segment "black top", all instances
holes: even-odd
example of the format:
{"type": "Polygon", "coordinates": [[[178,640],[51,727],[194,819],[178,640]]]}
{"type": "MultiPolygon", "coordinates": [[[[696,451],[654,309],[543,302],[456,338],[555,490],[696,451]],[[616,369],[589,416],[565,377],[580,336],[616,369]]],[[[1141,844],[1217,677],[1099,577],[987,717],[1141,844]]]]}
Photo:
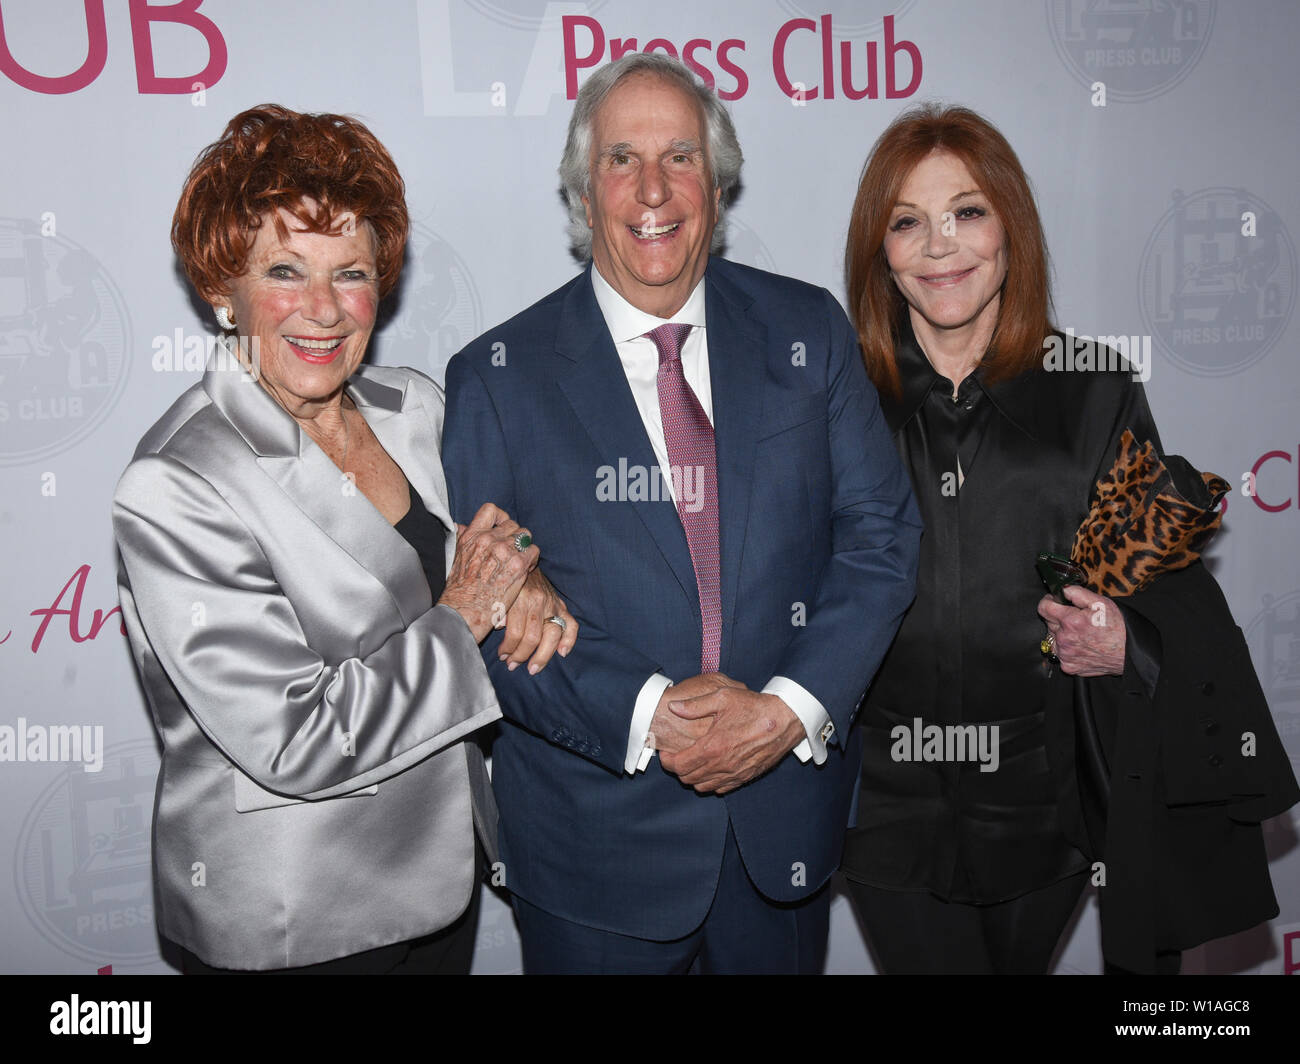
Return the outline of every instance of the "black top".
{"type": "Polygon", "coordinates": [[[432,599],[436,604],[445,586],[445,551],[447,530],[440,521],[425,508],[419,496],[407,481],[407,485],[410,504],[407,512],[393,527],[416,550],[429,585],[432,599]]]}
{"type": "Polygon", "coordinates": [[[1084,855],[1067,839],[1061,797],[1071,778],[1053,759],[1048,738],[1063,701],[1067,713],[1072,690],[1069,678],[1050,671],[1038,647],[1046,628],[1035,610],[1044,590],[1033,565],[1038,551],[1069,555],[1075,531],[1085,516],[1096,478],[1111,465],[1124,426],[1160,446],[1141,386],[1127,373],[1033,369],[1009,381],[988,383],[979,369],[962,382],[954,403],[952,383],[934,371],[905,322],[897,357],[902,381],[902,396],[881,402],[911,479],[924,524],[916,598],[867,695],[858,720],[863,730],[863,772],[857,824],[846,840],[844,868],[849,877],[884,888],[930,891],[946,900],[986,904],[1016,897],[1088,867],[1084,855]],[[919,727],[976,724],[998,727],[997,770],[982,772],[977,747],[962,760],[901,760],[902,754],[926,754],[909,736],[919,727]]]}

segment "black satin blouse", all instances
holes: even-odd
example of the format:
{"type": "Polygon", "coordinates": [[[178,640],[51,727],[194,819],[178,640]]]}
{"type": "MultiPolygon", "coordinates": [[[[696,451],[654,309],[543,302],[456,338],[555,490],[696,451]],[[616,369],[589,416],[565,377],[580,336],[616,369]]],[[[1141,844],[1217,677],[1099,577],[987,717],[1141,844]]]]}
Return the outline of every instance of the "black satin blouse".
{"type": "Polygon", "coordinates": [[[944,900],[993,904],[1047,885],[1088,867],[1084,855],[1066,839],[1062,804],[1073,779],[1047,738],[1071,703],[1070,679],[1048,668],[1038,646],[1046,630],[1035,609],[1044,591],[1033,564],[1040,550],[1067,555],[1099,475],[1110,467],[1124,427],[1160,446],[1142,388],[1127,372],[1032,370],[1008,381],[987,383],[978,369],[957,388],[934,370],[905,323],[898,354],[903,394],[881,403],[912,481],[925,529],[921,544],[916,598],[864,701],[858,720],[864,734],[863,767],[856,827],[848,831],[843,868],[850,878],[888,889],[930,891],[944,900]],[[996,771],[981,771],[980,760],[896,760],[913,743],[899,744],[894,728],[913,729],[970,724],[998,727],[996,771]]]}
{"type": "Polygon", "coordinates": [[[416,551],[428,582],[433,602],[436,603],[445,587],[446,570],[445,551],[447,530],[439,520],[426,509],[419,496],[407,481],[409,508],[407,512],[393,527],[416,551]]]}

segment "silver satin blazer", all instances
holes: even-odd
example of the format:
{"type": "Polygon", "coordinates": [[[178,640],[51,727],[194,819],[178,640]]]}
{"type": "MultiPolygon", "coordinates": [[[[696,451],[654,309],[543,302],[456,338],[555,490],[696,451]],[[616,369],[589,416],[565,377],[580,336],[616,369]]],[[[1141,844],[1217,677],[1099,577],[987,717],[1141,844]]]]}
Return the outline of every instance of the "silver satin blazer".
{"type": "MultiPolygon", "coordinates": [[[[201,382],[188,390],[144,437],[116,490],[112,518],[119,551],[120,601],[134,657],[164,750],[155,801],[153,853],[159,930],[213,966],[249,969],[308,965],[433,932],[458,918],[478,885],[474,879],[474,828],[495,860],[496,812],[481,752],[465,738],[501,715],[474,637],[454,609],[434,606],[416,552],[257,382],[213,361],[201,382]]],[[[347,386],[358,410],[430,511],[450,529],[445,549],[449,569],[456,544],[439,455],[444,396],[432,381],[411,369],[366,367],[347,386]]]]}

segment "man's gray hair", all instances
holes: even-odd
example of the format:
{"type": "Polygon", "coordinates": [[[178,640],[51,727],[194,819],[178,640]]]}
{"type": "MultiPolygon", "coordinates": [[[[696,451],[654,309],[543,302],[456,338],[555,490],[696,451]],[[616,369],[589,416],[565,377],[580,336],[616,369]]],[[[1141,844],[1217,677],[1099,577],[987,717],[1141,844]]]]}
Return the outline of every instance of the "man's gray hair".
{"type": "Polygon", "coordinates": [[[593,129],[596,111],[622,78],[639,73],[651,74],[678,85],[700,104],[705,118],[707,162],[714,186],[721,192],[718,208],[718,220],[713,233],[711,250],[718,251],[723,243],[723,215],[738,183],[743,157],[733,123],[721,100],[681,61],[664,53],[632,53],[597,70],[583,85],[578,94],[569,124],[565,148],[559,170],[570,215],[569,231],[573,250],[584,259],[590,259],[592,250],[592,233],[587,224],[583,197],[589,197],[593,129]]]}

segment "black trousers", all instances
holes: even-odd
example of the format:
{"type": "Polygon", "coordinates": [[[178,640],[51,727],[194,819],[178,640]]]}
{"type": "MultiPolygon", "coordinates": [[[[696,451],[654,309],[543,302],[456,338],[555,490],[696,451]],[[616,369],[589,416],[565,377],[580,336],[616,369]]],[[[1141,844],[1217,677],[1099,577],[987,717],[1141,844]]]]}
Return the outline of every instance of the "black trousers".
{"type": "Polygon", "coordinates": [[[1087,880],[1086,871],[1017,898],[986,906],[943,901],[926,891],[916,892],[892,891],[852,881],[848,882],[853,902],[864,924],[881,974],[1045,974],[1063,930],[1073,912],[1087,880]]]}
{"type": "Polygon", "coordinates": [[[287,975],[356,975],[360,974],[421,975],[468,975],[471,966],[479,917],[481,886],[486,860],[481,845],[476,842],[475,879],[469,906],[455,922],[432,934],[307,966],[252,971],[223,969],[210,966],[190,951],[176,944],[181,956],[181,969],[183,975],[202,974],[238,975],[251,974],[287,975]]]}

